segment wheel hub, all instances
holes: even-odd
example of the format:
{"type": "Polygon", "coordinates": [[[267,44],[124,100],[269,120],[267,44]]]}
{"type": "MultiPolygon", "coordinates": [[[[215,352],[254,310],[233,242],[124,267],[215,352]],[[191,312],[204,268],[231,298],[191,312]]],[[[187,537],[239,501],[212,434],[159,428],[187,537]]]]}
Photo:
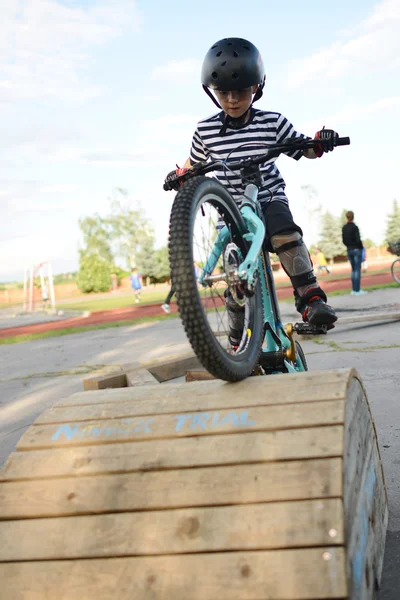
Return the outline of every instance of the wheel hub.
{"type": "Polygon", "coordinates": [[[226,247],[223,258],[224,270],[229,290],[235,302],[240,306],[244,306],[246,303],[246,288],[245,290],[246,283],[240,279],[238,270],[239,266],[243,261],[243,257],[241,252],[235,243],[229,243],[226,247]]]}

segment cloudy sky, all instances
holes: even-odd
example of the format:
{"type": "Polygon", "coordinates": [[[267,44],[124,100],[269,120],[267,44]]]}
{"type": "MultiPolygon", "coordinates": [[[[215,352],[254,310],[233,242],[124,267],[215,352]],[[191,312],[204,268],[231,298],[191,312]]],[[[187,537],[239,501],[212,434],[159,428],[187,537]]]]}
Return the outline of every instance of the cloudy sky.
{"type": "Polygon", "coordinates": [[[341,148],[317,161],[279,159],[293,213],[305,232],[306,243],[315,242],[316,226],[311,217],[318,203],[338,216],[343,208],[352,208],[364,236],[379,242],[383,237],[386,216],[399,193],[398,144],[400,129],[400,0],[338,0],[334,2],[283,0],[277,3],[255,0],[250,5],[234,0],[228,3],[145,0],[0,0],[1,15],[0,28],[0,281],[22,279],[24,266],[51,258],[55,272],[78,268],[79,218],[96,212],[105,213],[115,187],[127,188],[132,205],[141,204],[155,227],[158,246],[166,243],[169,213],[174,194],[162,192],[163,177],[178,163],[185,161],[197,120],[215,112],[212,104],[199,86],[201,61],[209,47],[221,37],[238,36],[252,40],[262,52],[267,74],[265,93],[258,107],[282,112],[301,132],[311,135],[324,125],[352,138],[352,146],[341,148]],[[308,199],[301,187],[310,184],[318,193],[317,199],[308,199]]]}

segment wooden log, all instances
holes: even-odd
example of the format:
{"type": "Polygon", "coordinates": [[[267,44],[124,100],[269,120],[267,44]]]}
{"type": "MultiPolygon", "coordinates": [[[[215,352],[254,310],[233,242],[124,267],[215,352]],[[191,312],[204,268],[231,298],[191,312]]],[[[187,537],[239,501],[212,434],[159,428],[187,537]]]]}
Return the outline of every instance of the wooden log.
{"type": "Polygon", "coordinates": [[[216,378],[207,371],[208,370],[203,369],[199,369],[197,370],[191,370],[186,372],[185,379],[186,383],[189,383],[195,381],[201,381],[212,380],[216,378]]]}
{"type": "Polygon", "coordinates": [[[127,387],[134,387],[146,385],[153,385],[158,383],[157,379],[146,369],[141,368],[139,369],[123,369],[126,375],[126,379],[127,387]]]}
{"type": "Polygon", "coordinates": [[[123,388],[127,386],[126,375],[122,370],[121,367],[111,367],[100,369],[83,380],[83,387],[84,391],[88,391],[112,388],[123,388]]]}
{"type": "Polygon", "coordinates": [[[364,388],[354,370],[252,378],[234,385],[216,381],[196,381],[189,384],[144,385],[139,375],[136,387],[83,392],[64,399],[48,410],[25,433],[0,473],[0,596],[13,599],[66,597],[90,599],[133,598],[140,600],[182,599],[291,600],[332,599],[371,600],[380,580],[387,523],[387,500],[376,434],[364,388]]]}

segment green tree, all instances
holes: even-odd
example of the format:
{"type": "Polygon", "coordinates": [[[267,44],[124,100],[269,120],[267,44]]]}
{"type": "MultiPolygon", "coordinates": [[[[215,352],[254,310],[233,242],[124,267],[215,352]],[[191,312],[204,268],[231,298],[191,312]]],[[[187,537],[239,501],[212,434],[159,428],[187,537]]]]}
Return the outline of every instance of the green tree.
{"type": "Polygon", "coordinates": [[[393,211],[388,215],[387,220],[385,239],[386,245],[400,240],[400,210],[399,205],[397,200],[393,200],[393,211]]]}
{"type": "Polygon", "coordinates": [[[322,229],[318,246],[326,256],[326,258],[332,261],[334,257],[341,256],[346,254],[346,248],[342,241],[342,224],[340,218],[336,217],[329,212],[326,212],[322,218],[322,229]]]}
{"type": "Polygon", "coordinates": [[[136,252],[136,261],[135,265],[144,278],[147,277],[154,278],[155,270],[156,259],[155,255],[154,242],[152,238],[145,238],[142,242],[140,249],[136,252]]]}
{"type": "Polygon", "coordinates": [[[341,226],[345,225],[348,221],[346,215],[349,209],[342,209],[341,216],[340,215],[340,220],[341,226]]]}
{"type": "Polygon", "coordinates": [[[119,280],[121,276],[121,268],[117,265],[121,263],[130,270],[134,266],[139,266],[137,260],[141,254],[145,268],[144,275],[147,269],[149,261],[154,250],[154,233],[149,221],[140,207],[134,209],[123,202],[127,195],[126,189],[118,188],[113,193],[109,215],[104,217],[97,214],[80,219],[79,224],[82,236],[82,246],[80,253],[79,288],[83,291],[103,291],[109,289],[109,278],[112,273],[116,273],[119,280]],[[92,267],[94,272],[89,272],[92,267]]]}
{"type": "Polygon", "coordinates": [[[85,217],[79,220],[79,226],[81,230],[83,243],[83,252],[90,255],[96,255],[100,257],[108,263],[113,263],[113,255],[111,249],[111,242],[110,229],[106,219],[102,218],[98,213],[93,216],[85,217]]]}
{"type": "Polygon", "coordinates": [[[375,247],[377,247],[376,246],[375,242],[372,239],[368,238],[364,238],[366,239],[362,239],[364,247],[367,249],[369,249],[375,247]]]}
{"type": "Polygon", "coordinates": [[[138,257],[145,245],[147,249],[151,243],[154,244],[154,231],[149,221],[146,217],[141,207],[133,208],[126,203],[127,191],[121,188],[117,188],[111,201],[111,212],[105,220],[106,221],[115,258],[121,260],[128,269],[134,266],[139,266],[138,257]]]}
{"type": "Polygon", "coordinates": [[[111,279],[112,265],[96,252],[82,251],[81,249],[80,254],[79,272],[76,281],[78,288],[84,293],[108,292],[111,287],[111,279]]]}
{"type": "Polygon", "coordinates": [[[170,279],[170,267],[168,251],[168,247],[165,246],[155,251],[154,256],[155,262],[154,267],[153,276],[156,281],[164,281],[170,279]]]}

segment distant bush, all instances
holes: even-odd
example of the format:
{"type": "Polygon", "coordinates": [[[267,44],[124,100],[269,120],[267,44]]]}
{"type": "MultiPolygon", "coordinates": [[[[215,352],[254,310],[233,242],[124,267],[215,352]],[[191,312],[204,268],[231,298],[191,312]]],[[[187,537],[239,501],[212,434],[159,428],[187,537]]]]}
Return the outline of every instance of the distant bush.
{"type": "Polygon", "coordinates": [[[86,293],[108,292],[111,288],[111,274],[113,271],[113,266],[97,254],[91,253],[89,254],[81,252],[79,271],[76,281],[77,285],[81,292],[86,293]]]}

